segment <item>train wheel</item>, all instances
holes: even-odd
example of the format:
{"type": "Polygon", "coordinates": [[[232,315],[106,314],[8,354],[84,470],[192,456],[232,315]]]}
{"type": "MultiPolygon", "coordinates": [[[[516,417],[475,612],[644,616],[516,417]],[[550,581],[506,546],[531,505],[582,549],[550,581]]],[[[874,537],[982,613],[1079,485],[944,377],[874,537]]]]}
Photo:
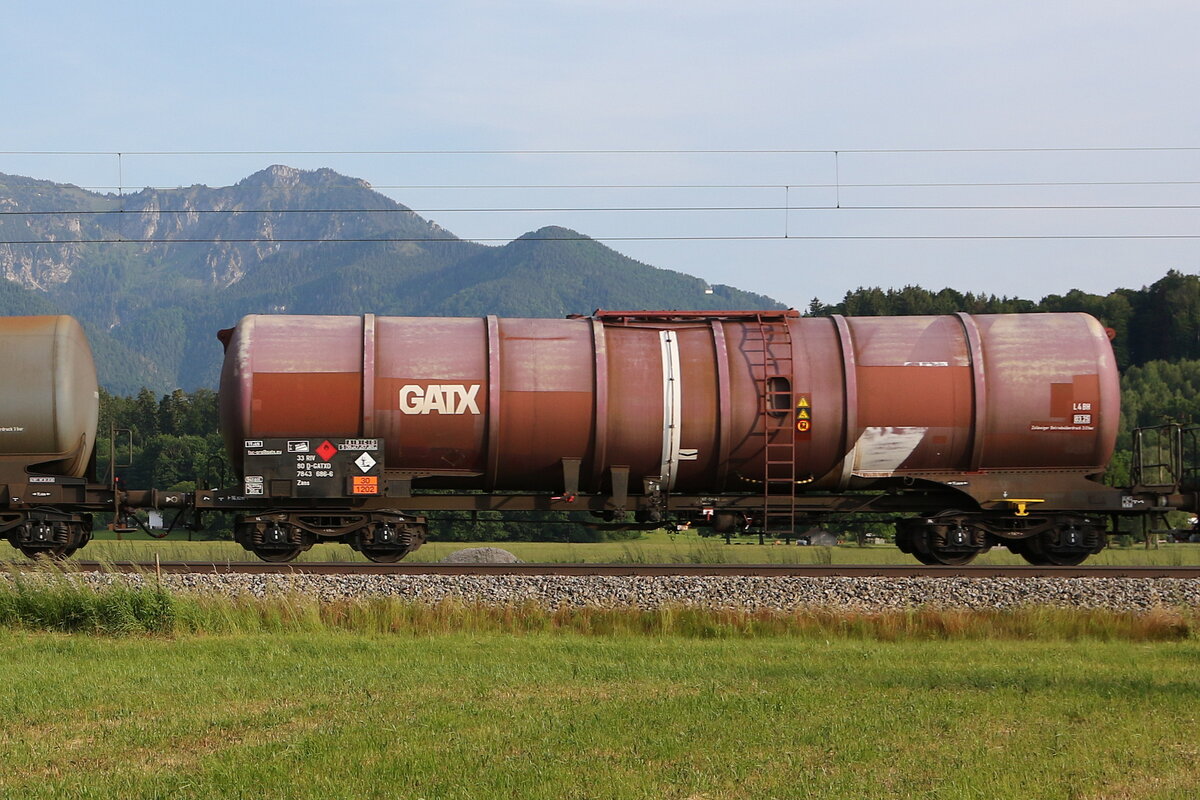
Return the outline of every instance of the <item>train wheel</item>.
{"type": "Polygon", "coordinates": [[[924,564],[934,566],[938,565],[953,566],[964,565],[974,560],[978,555],[980,551],[962,552],[947,552],[934,550],[925,554],[918,549],[912,554],[924,564]]]}
{"type": "Polygon", "coordinates": [[[1027,538],[1008,541],[1007,546],[1010,551],[1019,555],[1028,563],[1035,566],[1052,566],[1053,562],[1049,560],[1046,554],[1038,545],[1036,536],[1027,538]]]}
{"type": "Polygon", "coordinates": [[[955,566],[967,564],[976,558],[984,549],[973,544],[975,538],[972,530],[958,526],[926,524],[914,525],[909,524],[897,536],[900,549],[909,552],[923,564],[934,566],[938,565],[955,566]]]}
{"type": "Polygon", "coordinates": [[[49,559],[58,560],[68,558],[74,554],[78,548],[65,546],[57,547],[41,547],[19,546],[19,550],[28,558],[33,559],[45,558],[49,559]]]}
{"type": "Polygon", "coordinates": [[[1036,566],[1078,566],[1092,553],[1082,550],[1065,551],[1050,549],[1054,542],[1054,532],[1048,532],[1024,539],[1014,541],[1009,544],[1010,548],[1021,555],[1029,563],[1036,566]]]}
{"type": "Polygon", "coordinates": [[[1076,566],[1082,563],[1091,554],[1087,553],[1071,553],[1067,554],[1061,553],[1053,553],[1049,555],[1050,564],[1057,566],[1076,566]]]}
{"type": "Polygon", "coordinates": [[[405,523],[399,512],[395,512],[397,518],[380,520],[360,529],[354,535],[350,542],[351,546],[372,561],[379,563],[394,563],[399,561],[424,541],[424,530],[418,526],[405,523]]]}
{"type": "Polygon", "coordinates": [[[979,555],[979,551],[974,551],[967,553],[942,554],[938,556],[939,563],[952,566],[963,565],[970,563],[979,555]]]}
{"type": "Polygon", "coordinates": [[[911,553],[920,563],[931,566],[941,564],[933,555],[920,550],[914,549],[911,553]]]}
{"type": "Polygon", "coordinates": [[[260,548],[251,550],[257,557],[263,561],[275,563],[285,563],[293,560],[307,548],[297,547],[289,550],[260,548]]]}
{"type": "Polygon", "coordinates": [[[374,562],[379,563],[395,563],[400,561],[407,555],[407,551],[365,549],[361,551],[365,557],[374,562]]]}

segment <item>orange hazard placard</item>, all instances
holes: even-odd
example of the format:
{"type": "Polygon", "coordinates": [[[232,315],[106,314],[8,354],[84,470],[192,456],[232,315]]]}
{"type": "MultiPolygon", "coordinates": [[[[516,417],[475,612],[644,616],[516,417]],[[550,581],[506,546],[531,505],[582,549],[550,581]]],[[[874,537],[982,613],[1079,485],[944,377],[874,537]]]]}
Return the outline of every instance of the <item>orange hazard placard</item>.
{"type": "Polygon", "coordinates": [[[378,476],[354,476],[352,479],[353,483],[352,488],[352,494],[378,494],[378,476]]]}

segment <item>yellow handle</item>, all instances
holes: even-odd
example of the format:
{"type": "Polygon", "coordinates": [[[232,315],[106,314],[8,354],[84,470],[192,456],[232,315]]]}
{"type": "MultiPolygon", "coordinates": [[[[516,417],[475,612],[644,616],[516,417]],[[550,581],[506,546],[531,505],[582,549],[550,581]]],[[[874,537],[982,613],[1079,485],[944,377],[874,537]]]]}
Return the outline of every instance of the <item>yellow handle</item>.
{"type": "Polygon", "coordinates": [[[990,501],[997,503],[1006,503],[1015,508],[1015,516],[1022,517],[1028,516],[1027,505],[1045,502],[1045,499],[1023,498],[1002,498],[990,501]]]}

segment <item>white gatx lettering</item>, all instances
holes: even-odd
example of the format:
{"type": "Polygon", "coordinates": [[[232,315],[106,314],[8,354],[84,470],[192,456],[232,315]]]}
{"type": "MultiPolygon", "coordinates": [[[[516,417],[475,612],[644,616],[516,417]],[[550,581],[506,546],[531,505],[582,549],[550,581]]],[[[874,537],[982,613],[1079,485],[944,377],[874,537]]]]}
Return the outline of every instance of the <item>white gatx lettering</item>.
{"type": "Polygon", "coordinates": [[[446,392],[444,387],[436,385],[430,385],[426,391],[425,396],[425,406],[421,413],[426,414],[437,412],[442,414],[453,413],[452,408],[448,408],[446,402],[446,392]]]}
{"type": "Polygon", "coordinates": [[[416,414],[421,412],[424,391],[422,387],[413,385],[404,385],[399,392],[399,409],[406,414],[416,414]]]}
{"type": "Polygon", "coordinates": [[[474,384],[466,387],[461,385],[456,387],[459,395],[460,401],[457,413],[464,413],[464,409],[473,414],[479,414],[480,411],[476,403],[477,394],[480,388],[480,384],[474,384]]]}
{"type": "Polygon", "coordinates": [[[478,415],[480,412],[477,401],[480,384],[465,385],[461,384],[440,385],[436,384],[425,386],[409,384],[401,387],[399,391],[399,409],[401,413],[426,415],[432,413],[458,415],[468,413],[478,415]]]}

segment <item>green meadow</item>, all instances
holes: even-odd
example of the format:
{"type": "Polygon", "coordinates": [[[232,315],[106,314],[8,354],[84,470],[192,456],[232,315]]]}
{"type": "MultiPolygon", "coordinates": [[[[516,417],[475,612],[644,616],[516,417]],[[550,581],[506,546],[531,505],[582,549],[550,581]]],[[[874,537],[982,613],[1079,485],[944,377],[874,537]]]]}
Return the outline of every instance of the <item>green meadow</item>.
{"type": "Polygon", "coordinates": [[[1200,715],[1200,646],[1195,639],[1152,641],[1041,638],[1001,640],[792,636],[708,638],[685,635],[469,632],[424,634],[288,633],[110,637],[8,631],[0,636],[0,694],[5,712],[0,723],[0,794],[25,798],[656,798],[1132,798],[1190,798],[1200,792],[1196,731],[1200,715]]]}
{"type": "Polygon", "coordinates": [[[174,594],[158,587],[92,590],[49,570],[0,583],[0,796],[18,798],[680,798],[686,800],[786,798],[1193,798],[1200,792],[1200,642],[1195,611],[1160,609],[1144,614],[1028,608],[1005,612],[763,613],[670,609],[651,611],[420,604],[388,599],[320,603],[300,595],[240,599],[174,594]]]}

